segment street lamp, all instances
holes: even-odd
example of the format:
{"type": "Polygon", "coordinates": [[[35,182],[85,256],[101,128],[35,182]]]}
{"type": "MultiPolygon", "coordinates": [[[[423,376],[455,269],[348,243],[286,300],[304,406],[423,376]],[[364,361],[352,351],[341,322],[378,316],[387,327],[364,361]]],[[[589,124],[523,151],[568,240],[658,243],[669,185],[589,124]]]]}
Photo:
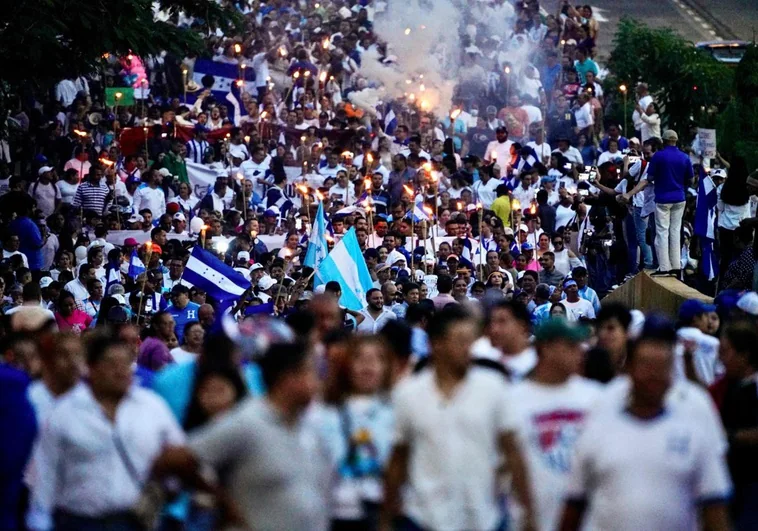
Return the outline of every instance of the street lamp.
{"type": "Polygon", "coordinates": [[[628,112],[627,108],[628,98],[628,93],[626,85],[623,84],[619,86],[619,91],[623,94],[624,106],[624,136],[628,136],[627,128],[628,124],[628,112]]]}

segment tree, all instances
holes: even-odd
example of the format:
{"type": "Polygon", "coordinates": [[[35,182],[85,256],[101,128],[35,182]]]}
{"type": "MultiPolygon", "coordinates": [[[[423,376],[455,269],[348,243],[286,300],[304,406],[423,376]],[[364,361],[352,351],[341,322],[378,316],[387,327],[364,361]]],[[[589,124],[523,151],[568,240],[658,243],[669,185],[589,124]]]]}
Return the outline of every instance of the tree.
{"type": "Polygon", "coordinates": [[[692,44],[670,29],[652,29],[631,19],[623,18],[619,25],[608,65],[610,75],[605,84],[606,93],[615,97],[614,105],[610,111],[611,115],[618,116],[623,101],[618,86],[625,85],[629,91],[629,104],[628,113],[631,114],[634,103],[634,87],[639,82],[646,82],[655,98],[662,116],[669,127],[678,131],[683,138],[687,137],[691,124],[703,127],[715,126],[718,111],[723,110],[731,99],[734,88],[734,72],[732,68],[719,62],[706,52],[695,48],[692,44]]]}
{"type": "Polygon", "coordinates": [[[719,150],[723,153],[738,155],[744,157],[750,169],[758,168],[758,48],[754,43],[748,50],[736,69],[734,82],[735,96],[728,106],[718,117],[718,134],[719,150]]]}
{"type": "MultiPolygon", "coordinates": [[[[154,16],[152,0],[35,0],[5,2],[0,30],[0,117],[7,117],[9,102],[17,95],[30,91],[47,90],[60,80],[94,72],[102,66],[102,56],[107,53],[125,55],[131,52],[144,56],[167,50],[181,57],[192,52],[198,52],[204,47],[203,34],[218,27],[225,29],[241,24],[239,15],[211,0],[159,0],[157,4],[170,21],[160,21],[154,16]],[[199,22],[191,29],[181,29],[171,23],[181,11],[199,22]]],[[[0,119],[0,134],[5,126],[5,119],[0,119]]]]}

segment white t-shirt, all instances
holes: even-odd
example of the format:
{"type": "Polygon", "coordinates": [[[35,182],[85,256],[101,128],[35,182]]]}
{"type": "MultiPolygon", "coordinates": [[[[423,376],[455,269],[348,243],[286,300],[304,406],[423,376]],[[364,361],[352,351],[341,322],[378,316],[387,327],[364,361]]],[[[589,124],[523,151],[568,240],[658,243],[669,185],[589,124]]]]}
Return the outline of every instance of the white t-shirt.
{"type": "Polygon", "coordinates": [[[496,160],[502,166],[509,162],[511,159],[510,149],[513,143],[512,141],[508,140],[502,144],[497,140],[495,140],[490,142],[487,146],[484,159],[487,161],[491,161],[496,160]],[[494,152],[496,155],[492,156],[494,152]]]}
{"type": "Polygon", "coordinates": [[[594,319],[596,316],[592,304],[584,299],[580,298],[577,302],[572,303],[565,299],[561,300],[561,304],[566,308],[567,314],[568,321],[577,321],[583,317],[594,319]]]}
{"type": "Polygon", "coordinates": [[[61,201],[64,203],[71,204],[73,203],[74,197],[78,188],[78,183],[74,184],[71,184],[61,179],[56,182],[56,186],[60,194],[61,201]]]}
{"type": "Polygon", "coordinates": [[[693,361],[696,372],[701,381],[708,385],[712,384],[723,374],[725,370],[719,358],[719,352],[720,342],[718,338],[706,334],[694,327],[685,327],[677,330],[677,335],[680,340],[675,350],[676,357],[675,362],[676,373],[679,378],[686,379],[684,359],[684,341],[691,341],[695,343],[696,347],[693,353],[693,361]]]}
{"type": "Polygon", "coordinates": [[[176,347],[170,351],[170,353],[175,363],[179,364],[184,363],[197,360],[198,354],[186,351],[181,347],[176,347]]]}
{"type": "Polygon", "coordinates": [[[576,211],[570,207],[566,207],[559,204],[556,208],[556,221],[555,228],[566,227],[572,220],[576,215],[576,211]]]}
{"type": "MultiPolygon", "coordinates": [[[[645,420],[632,416],[625,408],[627,398],[625,393],[621,403],[614,401],[607,407],[601,406],[602,412],[595,408],[578,442],[567,498],[590,502],[585,529],[612,529],[620,531],[647,529],[682,531],[697,529],[697,505],[699,500],[727,498],[732,490],[721,446],[714,443],[714,436],[697,416],[689,415],[686,408],[667,405],[660,416],[645,420]]],[[[603,404],[608,396],[605,392],[598,403],[603,404]]]]}
{"type": "Polygon", "coordinates": [[[587,102],[574,112],[578,129],[582,130],[593,125],[594,125],[594,121],[591,103],[587,102]]]}
{"type": "Polygon", "coordinates": [[[561,385],[549,386],[526,380],[513,386],[508,395],[508,429],[517,435],[529,471],[538,528],[546,530],[557,529],[562,506],[571,471],[571,461],[575,446],[591,407],[601,394],[602,387],[595,382],[574,375],[561,385]]]}
{"type": "Polygon", "coordinates": [[[31,197],[36,200],[38,208],[44,213],[45,217],[50,216],[55,210],[55,201],[61,199],[61,194],[59,188],[52,182],[45,184],[39,182],[30,184],[28,192],[31,197]]]}
{"type": "Polygon", "coordinates": [[[501,455],[498,438],[506,431],[507,407],[506,394],[507,384],[502,376],[486,369],[472,367],[449,399],[443,397],[437,388],[434,370],[426,370],[400,381],[392,396],[396,415],[394,441],[395,445],[408,445],[410,449],[404,513],[420,526],[427,529],[484,530],[496,528],[501,518],[496,491],[498,464],[501,455]]]}

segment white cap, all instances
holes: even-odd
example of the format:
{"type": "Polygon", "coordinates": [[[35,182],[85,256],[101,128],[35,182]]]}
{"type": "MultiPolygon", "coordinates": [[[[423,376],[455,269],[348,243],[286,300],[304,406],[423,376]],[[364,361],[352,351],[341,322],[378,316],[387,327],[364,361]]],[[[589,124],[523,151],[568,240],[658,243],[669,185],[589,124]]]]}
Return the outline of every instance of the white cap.
{"type": "Polygon", "coordinates": [[[105,247],[106,243],[107,242],[103,239],[94,239],[87,247],[87,249],[90,250],[97,247],[105,247]]]}
{"type": "Polygon", "coordinates": [[[246,262],[250,260],[250,256],[249,252],[245,251],[239,251],[237,254],[237,260],[240,261],[246,261],[246,262]]]}
{"type": "Polygon", "coordinates": [[[169,169],[164,167],[158,170],[158,173],[164,177],[168,177],[172,176],[169,169]]]}
{"type": "Polygon", "coordinates": [[[109,295],[118,301],[120,305],[126,305],[126,301],[124,296],[122,294],[118,293],[117,294],[109,295]]]}
{"type": "Polygon", "coordinates": [[[738,301],[736,306],[741,310],[749,314],[754,316],[758,316],[758,293],[752,291],[742,295],[738,301]]]}
{"type": "Polygon", "coordinates": [[[264,269],[264,267],[261,263],[257,262],[257,263],[252,264],[249,269],[250,272],[256,271],[262,269],[264,269]]]}
{"type": "Polygon", "coordinates": [[[267,275],[261,278],[258,282],[258,288],[263,291],[265,291],[277,284],[277,281],[267,275]]]}
{"type": "Polygon", "coordinates": [[[178,212],[174,214],[173,219],[175,221],[186,221],[186,218],[183,213],[179,212],[178,212]]]}
{"type": "Polygon", "coordinates": [[[129,223],[143,222],[144,220],[143,216],[139,214],[134,214],[126,221],[129,223]]]}
{"type": "Polygon", "coordinates": [[[53,168],[49,166],[42,166],[38,171],[38,175],[43,175],[41,174],[49,172],[53,171],[53,168]]]}
{"type": "Polygon", "coordinates": [[[42,277],[39,281],[39,285],[41,289],[42,289],[49,287],[51,283],[52,284],[54,280],[50,277],[42,277]]]}

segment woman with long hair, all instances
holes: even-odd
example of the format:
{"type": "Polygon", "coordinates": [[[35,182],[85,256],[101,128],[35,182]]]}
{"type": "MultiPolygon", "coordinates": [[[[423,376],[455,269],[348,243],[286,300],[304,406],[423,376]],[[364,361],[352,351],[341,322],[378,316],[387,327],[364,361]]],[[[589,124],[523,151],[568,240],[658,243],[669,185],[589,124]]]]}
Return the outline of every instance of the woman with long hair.
{"type": "Polygon", "coordinates": [[[58,328],[61,332],[69,331],[75,335],[79,335],[91,325],[92,318],[83,311],[77,308],[75,296],[70,292],[66,291],[62,291],[58,299],[57,310],[54,315],[58,328]]]}
{"type": "Polygon", "coordinates": [[[143,332],[144,336],[143,341],[140,347],[138,359],[138,364],[143,367],[153,371],[157,371],[167,364],[174,362],[169,349],[168,344],[174,340],[175,333],[174,332],[175,324],[172,315],[166,311],[159,311],[151,318],[149,327],[143,332]]]}
{"type": "Polygon", "coordinates": [[[331,361],[337,364],[325,392],[324,432],[331,455],[337,468],[332,495],[333,500],[332,531],[357,530],[373,531],[377,529],[379,509],[382,499],[382,472],[387,462],[391,448],[394,416],[388,397],[391,376],[388,345],[378,337],[359,336],[351,339],[347,355],[331,361]]]}
{"type": "MultiPolygon", "coordinates": [[[[749,193],[747,189],[747,179],[749,172],[745,159],[741,157],[736,157],[730,167],[728,177],[723,184],[717,188],[718,198],[717,202],[720,263],[720,272],[724,274],[733,260],[737,258],[738,254],[736,232],[742,220],[750,216],[749,193]]],[[[713,170],[712,176],[719,174],[724,178],[727,173],[723,170],[713,170]]]]}

